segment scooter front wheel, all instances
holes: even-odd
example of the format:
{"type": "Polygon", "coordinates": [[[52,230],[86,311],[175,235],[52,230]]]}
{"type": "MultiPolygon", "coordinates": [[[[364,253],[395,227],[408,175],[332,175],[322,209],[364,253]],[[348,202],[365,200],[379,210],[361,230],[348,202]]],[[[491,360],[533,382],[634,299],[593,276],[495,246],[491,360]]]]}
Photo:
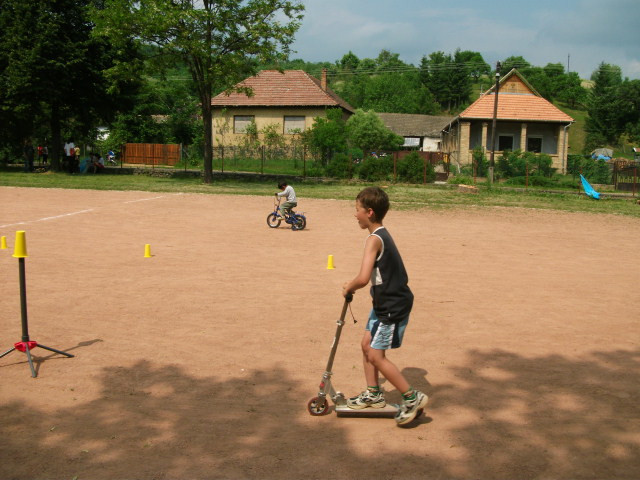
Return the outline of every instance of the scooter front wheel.
{"type": "Polygon", "coordinates": [[[281,222],[281,217],[278,217],[277,214],[273,213],[268,215],[267,219],[267,223],[270,228],[278,228],[281,222]]]}
{"type": "Polygon", "coordinates": [[[319,416],[326,415],[329,411],[329,406],[328,402],[326,398],[322,399],[319,397],[314,397],[308,402],[307,407],[310,414],[314,416],[319,416]]]}

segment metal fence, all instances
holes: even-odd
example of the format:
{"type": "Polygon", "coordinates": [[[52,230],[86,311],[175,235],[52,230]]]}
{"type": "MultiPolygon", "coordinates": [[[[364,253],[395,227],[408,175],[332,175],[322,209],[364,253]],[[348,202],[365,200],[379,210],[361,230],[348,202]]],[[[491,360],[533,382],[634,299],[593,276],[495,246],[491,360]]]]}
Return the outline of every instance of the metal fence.
{"type": "Polygon", "coordinates": [[[231,146],[219,146],[213,148],[213,169],[221,171],[241,171],[265,174],[290,174],[306,176],[310,163],[317,160],[304,146],[294,146],[272,147],[262,145],[257,147],[231,146]]]}

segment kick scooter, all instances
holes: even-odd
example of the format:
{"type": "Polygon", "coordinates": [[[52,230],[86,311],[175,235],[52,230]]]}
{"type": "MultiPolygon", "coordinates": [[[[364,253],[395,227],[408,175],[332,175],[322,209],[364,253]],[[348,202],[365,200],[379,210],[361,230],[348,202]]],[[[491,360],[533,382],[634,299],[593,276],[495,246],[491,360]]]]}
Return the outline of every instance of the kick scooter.
{"type": "MultiPolygon", "coordinates": [[[[329,413],[329,398],[333,402],[335,406],[334,410],[338,416],[386,417],[394,417],[400,406],[396,404],[388,404],[384,407],[380,408],[375,408],[353,409],[348,407],[344,393],[335,390],[332,384],[332,368],[338,345],[348,306],[354,297],[350,293],[345,299],[342,309],[341,315],[337,323],[337,327],[328,362],[320,383],[318,395],[309,400],[307,407],[310,414],[314,416],[321,416],[329,413]]],[[[422,414],[421,409],[416,416],[416,418],[422,414]]]]}

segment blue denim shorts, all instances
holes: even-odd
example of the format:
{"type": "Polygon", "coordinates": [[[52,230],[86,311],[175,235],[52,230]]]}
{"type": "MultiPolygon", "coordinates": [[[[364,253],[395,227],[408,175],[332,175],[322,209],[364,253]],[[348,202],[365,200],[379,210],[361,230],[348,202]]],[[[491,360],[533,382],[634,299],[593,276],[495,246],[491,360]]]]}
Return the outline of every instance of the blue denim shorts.
{"type": "Polygon", "coordinates": [[[405,330],[409,320],[409,316],[398,322],[386,322],[379,320],[374,310],[372,309],[366,326],[366,330],[371,332],[371,347],[377,350],[385,350],[397,348],[401,346],[405,330]]]}

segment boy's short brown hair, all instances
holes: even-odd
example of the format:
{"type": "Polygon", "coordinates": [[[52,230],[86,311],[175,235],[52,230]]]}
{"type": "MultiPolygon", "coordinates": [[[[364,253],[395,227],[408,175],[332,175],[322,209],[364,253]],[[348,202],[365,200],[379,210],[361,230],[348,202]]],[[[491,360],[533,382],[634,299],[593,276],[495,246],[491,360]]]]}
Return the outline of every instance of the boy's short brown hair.
{"type": "Polygon", "coordinates": [[[378,187],[367,187],[360,192],[357,196],[356,199],[363,207],[372,209],[374,213],[376,221],[381,223],[389,208],[390,204],[388,196],[385,191],[378,187]]]}

